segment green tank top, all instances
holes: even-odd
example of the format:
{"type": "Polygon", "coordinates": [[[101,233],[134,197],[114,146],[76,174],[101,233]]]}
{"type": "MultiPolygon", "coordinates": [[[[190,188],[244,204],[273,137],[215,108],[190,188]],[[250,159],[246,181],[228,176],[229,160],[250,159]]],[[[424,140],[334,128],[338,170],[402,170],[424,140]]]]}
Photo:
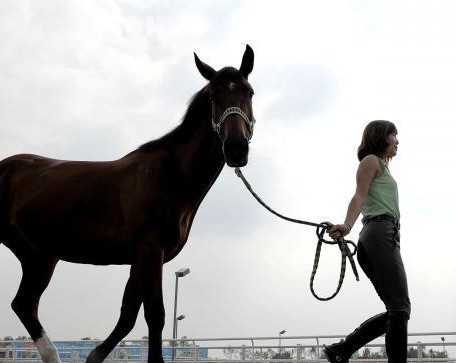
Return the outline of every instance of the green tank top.
{"type": "Polygon", "coordinates": [[[397,183],[391,175],[387,165],[383,160],[379,158],[379,161],[383,170],[383,174],[373,180],[369,189],[367,197],[362,209],[362,213],[364,219],[384,214],[387,214],[397,218],[400,217],[398,193],[397,183]]]}

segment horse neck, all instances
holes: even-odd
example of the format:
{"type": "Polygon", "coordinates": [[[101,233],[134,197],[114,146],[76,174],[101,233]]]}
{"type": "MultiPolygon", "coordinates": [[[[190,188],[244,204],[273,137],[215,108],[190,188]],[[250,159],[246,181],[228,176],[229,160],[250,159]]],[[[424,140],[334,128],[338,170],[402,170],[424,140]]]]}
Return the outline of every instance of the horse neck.
{"type": "Polygon", "coordinates": [[[161,138],[145,144],[129,155],[141,155],[141,159],[146,155],[150,155],[151,160],[156,160],[156,152],[167,155],[165,163],[174,163],[174,165],[163,166],[166,168],[175,167],[182,179],[176,182],[185,184],[192,200],[200,201],[215,181],[224,166],[224,158],[221,143],[216,133],[211,128],[211,104],[207,91],[203,89],[194,95],[188,107],[182,122],[177,128],[161,138]]]}
{"type": "Polygon", "coordinates": [[[210,103],[208,103],[207,108],[204,112],[193,112],[190,106],[182,124],[187,123],[196,127],[192,127],[186,138],[174,146],[174,152],[180,163],[180,168],[185,176],[186,183],[193,186],[205,195],[220,173],[225,163],[221,144],[217,135],[212,129],[210,114],[211,116],[210,103]]]}

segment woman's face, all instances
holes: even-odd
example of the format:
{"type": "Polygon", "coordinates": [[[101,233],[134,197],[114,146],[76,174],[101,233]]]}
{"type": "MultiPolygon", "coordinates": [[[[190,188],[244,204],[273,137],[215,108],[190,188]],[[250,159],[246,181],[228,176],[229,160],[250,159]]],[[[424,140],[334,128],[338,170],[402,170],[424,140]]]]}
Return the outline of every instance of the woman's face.
{"type": "Polygon", "coordinates": [[[386,159],[390,159],[395,156],[396,156],[399,142],[397,138],[397,133],[392,133],[388,135],[387,139],[387,143],[388,145],[385,150],[384,156],[386,159]]]}

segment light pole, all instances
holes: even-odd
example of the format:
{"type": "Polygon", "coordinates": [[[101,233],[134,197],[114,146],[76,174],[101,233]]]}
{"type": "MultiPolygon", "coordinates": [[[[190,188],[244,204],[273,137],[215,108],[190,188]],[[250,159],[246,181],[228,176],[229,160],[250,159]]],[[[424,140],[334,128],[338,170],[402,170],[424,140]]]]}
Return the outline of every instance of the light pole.
{"type": "MultiPolygon", "coordinates": [[[[173,346],[175,347],[176,340],[177,336],[177,309],[178,287],[178,279],[187,275],[191,272],[189,268],[181,268],[181,269],[175,272],[175,294],[174,305],[173,326],[173,346]]],[[[175,353],[175,349],[173,349],[172,352],[172,359],[174,362],[175,353]]]]}
{"type": "Polygon", "coordinates": [[[441,340],[443,344],[443,353],[444,357],[446,357],[445,350],[445,337],[441,337],[441,340]]]}
{"type": "Polygon", "coordinates": [[[286,333],[286,330],[281,330],[279,333],[279,355],[281,355],[281,338],[282,334],[286,333]]]}

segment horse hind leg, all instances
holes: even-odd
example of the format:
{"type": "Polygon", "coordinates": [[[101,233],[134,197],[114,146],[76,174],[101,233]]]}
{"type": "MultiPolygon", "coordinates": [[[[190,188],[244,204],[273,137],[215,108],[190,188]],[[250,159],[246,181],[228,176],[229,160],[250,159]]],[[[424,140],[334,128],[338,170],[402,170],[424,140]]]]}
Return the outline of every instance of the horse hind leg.
{"type": "Polygon", "coordinates": [[[57,350],[45,332],[38,318],[38,309],[40,297],[48,285],[58,260],[51,258],[47,258],[40,255],[34,255],[25,257],[21,256],[20,261],[22,266],[23,276],[17,293],[11,304],[12,308],[21,321],[35,343],[42,359],[44,363],[60,363],[60,361],[57,350]]]}
{"type": "Polygon", "coordinates": [[[125,288],[122,303],[121,311],[119,319],[115,327],[109,336],[102,343],[92,350],[87,358],[86,363],[101,363],[122,339],[133,329],[142,303],[142,299],[140,295],[137,278],[136,278],[132,267],[130,272],[130,276],[125,288]]]}

